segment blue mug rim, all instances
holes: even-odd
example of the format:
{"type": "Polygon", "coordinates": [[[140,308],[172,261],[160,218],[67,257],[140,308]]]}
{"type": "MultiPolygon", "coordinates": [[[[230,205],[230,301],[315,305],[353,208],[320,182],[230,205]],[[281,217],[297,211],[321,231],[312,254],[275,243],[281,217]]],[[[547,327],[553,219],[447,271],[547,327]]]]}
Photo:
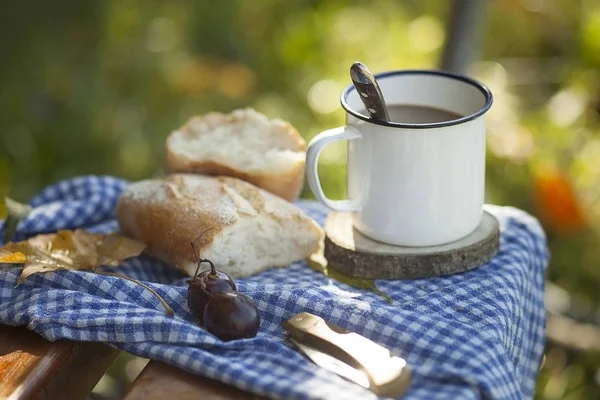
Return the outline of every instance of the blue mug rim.
{"type": "Polygon", "coordinates": [[[473,120],[486,113],[493,103],[493,96],[490,90],[482,83],[474,79],[464,75],[441,70],[430,69],[432,70],[422,69],[424,70],[398,70],[379,73],[374,75],[377,80],[398,75],[432,75],[444,77],[464,82],[478,89],[485,96],[485,103],[482,108],[475,112],[466,116],[456,119],[447,121],[428,123],[422,123],[418,124],[375,120],[352,109],[347,103],[347,99],[351,92],[357,89],[352,85],[348,86],[341,94],[341,104],[345,111],[356,118],[371,123],[384,126],[396,128],[421,129],[435,128],[456,125],[473,120]]]}

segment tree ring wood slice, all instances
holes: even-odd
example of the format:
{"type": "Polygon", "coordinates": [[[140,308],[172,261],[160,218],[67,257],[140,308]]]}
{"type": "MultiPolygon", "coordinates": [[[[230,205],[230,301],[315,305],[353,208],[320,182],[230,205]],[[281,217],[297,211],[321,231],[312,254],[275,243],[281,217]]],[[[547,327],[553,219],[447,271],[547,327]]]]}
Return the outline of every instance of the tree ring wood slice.
{"type": "Polygon", "coordinates": [[[390,245],[373,240],[362,234],[352,226],[352,213],[333,212],[328,215],[325,225],[325,241],[324,254],[330,266],[350,276],[372,279],[413,279],[443,276],[471,270],[486,263],[498,252],[500,235],[498,220],[491,214],[485,211],[479,225],[473,233],[457,241],[437,246],[425,247],[407,247],[390,245]]]}

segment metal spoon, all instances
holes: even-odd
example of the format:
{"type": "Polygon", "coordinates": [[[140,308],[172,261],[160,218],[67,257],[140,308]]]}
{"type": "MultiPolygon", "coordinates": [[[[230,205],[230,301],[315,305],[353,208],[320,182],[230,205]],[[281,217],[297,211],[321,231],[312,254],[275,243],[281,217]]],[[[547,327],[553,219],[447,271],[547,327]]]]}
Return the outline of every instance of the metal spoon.
{"type": "Polygon", "coordinates": [[[383,95],[377,82],[373,75],[365,65],[358,61],[353,63],[350,69],[350,75],[353,83],[368,113],[373,120],[388,121],[390,120],[383,95]]]}

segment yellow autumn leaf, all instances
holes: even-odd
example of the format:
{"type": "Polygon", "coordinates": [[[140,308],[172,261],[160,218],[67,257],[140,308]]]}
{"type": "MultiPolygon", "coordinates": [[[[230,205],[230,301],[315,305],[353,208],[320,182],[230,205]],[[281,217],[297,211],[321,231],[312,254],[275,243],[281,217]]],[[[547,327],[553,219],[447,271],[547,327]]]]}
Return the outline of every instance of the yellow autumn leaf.
{"type": "Polygon", "coordinates": [[[33,274],[54,271],[59,269],[76,270],[93,270],[100,265],[117,266],[126,258],[138,256],[145,248],[144,244],[116,234],[106,235],[89,233],[82,230],[62,230],[52,234],[42,234],[20,242],[11,242],[0,248],[0,262],[9,263],[24,263],[24,267],[17,284],[21,283],[24,279],[33,274]]]}
{"type": "Polygon", "coordinates": [[[0,255],[0,263],[25,263],[26,259],[26,256],[21,252],[17,252],[13,253],[8,253],[7,255],[1,254],[0,255]]]}

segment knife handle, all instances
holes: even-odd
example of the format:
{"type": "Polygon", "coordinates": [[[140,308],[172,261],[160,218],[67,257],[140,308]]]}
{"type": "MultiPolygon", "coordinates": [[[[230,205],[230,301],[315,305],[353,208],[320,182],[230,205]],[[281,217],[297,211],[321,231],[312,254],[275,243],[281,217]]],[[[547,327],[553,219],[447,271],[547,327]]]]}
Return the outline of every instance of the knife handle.
{"type": "Polygon", "coordinates": [[[372,386],[379,388],[389,385],[397,386],[397,382],[401,381],[405,383],[406,379],[400,379],[404,371],[409,372],[405,361],[398,357],[392,357],[389,350],[362,336],[352,332],[345,332],[339,328],[328,324],[324,319],[312,314],[304,312],[294,316],[283,324],[287,332],[295,339],[302,343],[313,347],[365,372],[369,378],[372,386]]]}

